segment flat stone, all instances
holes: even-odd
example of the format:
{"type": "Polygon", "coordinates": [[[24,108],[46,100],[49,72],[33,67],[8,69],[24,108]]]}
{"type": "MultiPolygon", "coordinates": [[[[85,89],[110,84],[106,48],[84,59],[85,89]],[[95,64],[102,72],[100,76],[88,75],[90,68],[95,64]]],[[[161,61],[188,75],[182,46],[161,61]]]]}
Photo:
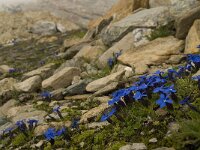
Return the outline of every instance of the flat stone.
{"type": "Polygon", "coordinates": [[[56,66],[55,65],[54,63],[49,63],[51,64],[48,64],[37,69],[26,73],[24,74],[23,75],[23,79],[26,79],[31,77],[34,76],[38,75],[41,76],[42,80],[43,79],[47,78],[52,75],[54,70],[52,69],[56,66]]]}
{"type": "Polygon", "coordinates": [[[44,88],[48,88],[50,87],[55,89],[64,88],[70,85],[72,81],[74,76],[80,75],[80,69],[73,67],[67,67],[58,72],[54,74],[54,75],[47,79],[42,82],[42,87],[44,88]]]}
{"type": "Polygon", "coordinates": [[[191,27],[196,19],[200,19],[200,5],[199,7],[192,9],[188,11],[182,15],[178,17],[177,18],[175,22],[176,30],[176,37],[180,39],[185,39],[191,27]]]}
{"type": "Polygon", "coordinates": [[[77,58],[82,58],[89,61],[95,60],[101,56],[105,50],[105,47],[103,46],[98,46],[100,45],[95,46],[89,45],[84,46],[74,57],[77,58]]]}
{"type": "Polygon", "coordinates": [[[96,80],[90,83],[86,86],[86,90],[89,92],[95,92],[103,88],[111,83],[115,81],[118,82],[125,72],[124,70],[122,71],[121,71],[114,73],[102,78],[96,80]]]}
{"type": "Polygon", "coordinates": [[[148,65],[158,64],[162,64],[163,63],[170,58],[170,56],[174,55],[178,55],[183,48],[184,50],[184,41],[180,40],[177,39],[171,36],[163,38],[159,38],[144,45],[130,50],[118,57],[118,60],[122,63],[131,66],[131,67],[135,68],[135,74],[143,74],[146,72],[148,72],[148,65]]]}
{"type": "Polygon", "coordinates": [[[91,81],[89,80],[83,80],[79,81],[79,82],[72,85],[63,90],[62,94],[65,96],[68,95],[66,96],[79,95],[87,93],[86,92],[86,88],[87,84],[91,81]]]}
{"type": "Polygon", "coordinates": [[[108,85],[99,90],[92,95],[95,96],[93,95],[98,96],[106,94],[115,90],[116,90],[119,84],[118,82],[113,82],[108,85]]]}
{"type": "Polygon", "coordinates": [[[104,122],[96,122],[90,123],[86,126],[90,129],[103,128],[104,127],[109,125],[110,124],[106,121],[104,122]]]}
{"type": "MultiPolygon", "coordinates": [[[[186,38],[186,42],[185,49],[184,53],[187,54],[198,53],[200,52],[200,48],[197,48],[198,45],[200,45],[200,19],[198,20],[196,20],[190,29],[188,34],[186,38]]],[[[200,11],[199,12],[200,14],[200,11]]]]}
{"type": "Polygon", "coordinates": [[[67,100],[85,100],[93,94],[83,94],[85,95],[81,95],[69,96],[65,96],[64,99],[67,100]]]}
{"type": "Polygon", "coordinates": [[[158,148],[152,150],[176,150],[174,148],[162,147],[158,148]]]}
{"type": "Polygon", "coordinates": [[[131,150],[147,150],[147,148],[144,143],[133,143],[131,147],[131,150]]]}
{"type": "Polygon", "coordinates": [[[104,103],[102,104],[97,107],[91,109],[81,116],[80,123],[85,123],[90,122],[90,120],[94,119],[96,117],[106,109],[109,107],[107,103],[104,103]]]}
{"type": "Polygon", "coordinates": [[[31,77],[22,82],[18,83],[14,85],[15,89],[20,92],[33,92],[41,88],[42,79],[40,79],[42,78],[38,75],[31,77]]]}
{"type": "Polygon", "coordinates": [[[136,13],[129,15],[121,20],[110,25],[107,28],[102,34],[102,36],[101,36],[103,41],[106,45],[110,45],[114,42],[116,42],[123,38],[125,35],[134,29],[139,28],[150,28],[159,26],[167,24],[168,22],[172,20],[172,18],[167,7],[155,7],[157,8],[145,9],[140,11],[136,13]]]}

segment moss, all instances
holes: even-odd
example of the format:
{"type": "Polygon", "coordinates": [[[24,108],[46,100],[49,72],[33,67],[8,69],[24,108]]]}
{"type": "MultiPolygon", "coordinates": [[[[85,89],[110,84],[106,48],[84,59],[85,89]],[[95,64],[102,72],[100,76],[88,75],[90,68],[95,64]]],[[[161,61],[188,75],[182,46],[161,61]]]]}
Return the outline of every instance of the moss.
{"type": "Polygon", "coordinates": [[[108,150],[119,150],[119,148],[127,144],[125,143],[127,142],[122,141],[121,142],[117,142],[113,143],[109,148],[108,146],[108,150]]]}
{"type": "Polygon", "coordinates": [[[44,102],[40,105],[35,104],[34,107],[39,110],[42,110],[47,112],[51,112],[53,110],[51,109],[53,108],[49,107],[49,103],[48,102],[44,102]]]}
{"type": "MultiPolygon", "coordinates": [[[[73,138],[73,142],[77,145],[78,145],[82,142],[86,142],[84,143],[90,142],[94,139],[93,138],[95,131],[93,130],[89,130],[85,131],[79,134],[74,136],[73,138]]],[[[84,145],[89,146],[87,144],[84,145]]]]}
{"type": "Polygon", "coordinates": [[[15,147],[18,147],[24,145],[27,141],[27,137],[22,133],[18,134],[12,141],[12,145],[15,147]]]}
{"type": "Polygon", "coordinates": [[[68,108],[64,109],[61,111],[64,113],[68,113],[68,115],[63,119],[66,120],[72,120],[73,118],[77,118],[81,115],[81,111],[79,110],[68,108]]]}
{"type": "Polygon", "coordinates": [[[52,147],[50,143],[49,144],[48,142],[46,147],[44,147],[44,150],[52,150],[52,147]]]}
{"type": "Polygon", "coordinates": [[[174,24],[175,23],[171,22],[170,23],[164,26],[162,26],[156,29],[152,32],[150,36],[146,37],[151,41],[157,38],[162,37],[166,37],[172,35],[176,34],[175,33],[174,24]]]}

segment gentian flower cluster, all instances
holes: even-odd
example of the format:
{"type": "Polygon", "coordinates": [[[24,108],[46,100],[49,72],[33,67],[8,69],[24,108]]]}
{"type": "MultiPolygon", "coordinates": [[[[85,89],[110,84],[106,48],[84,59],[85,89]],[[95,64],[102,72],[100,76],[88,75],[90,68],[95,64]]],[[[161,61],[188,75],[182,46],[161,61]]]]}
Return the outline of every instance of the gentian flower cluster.
{"type": "Polygon", "coordinates": [[[118,52],[113,54],[113,57],[110,57],[107,62],[107,63],[110,68],[114,68],[113,67],[116,63],[117,62],[117,58],[122,54],[122,50],[121,50],[118,52]]]}
{"type": "MultiPolygon", "coordinates": [[[[176,93],[177,92],[175,89],[174,84],[178,78],[182,78],[191,74],[192,73],[196,72],[200,67],[200,55],[195,54],[193,55],[188,55],[187,58],[187,63],[185,66],[181,66],[177,69],[179,70],[172,69],[168,69],[166,73],[158,70],[152,75],[146,75],[140,76],[138,81],[134,83],[131,87],[125,89],[121,89],[117,91],[112,94],[112,98],[108,103],[111,107],[110,111],[103,114],[101,120],[101,121],[105,121],[106,119],[109,123],[113,123],[112,119],[111,121],[111,116],[115,115],[116,116],[119,109],[126,107],[129,103],[133,103],[134,101],[138,101],[142,103],[143,105],[148,106],[148,99],[152,99],[152,94],[159,94],[160,98],[155,101],[155,105],[156,104],[161,108],[167,107],[169,109],[173,108],[173,102],[178,100],[176,93]],[[171,85],[167,85],[166,83],[171,83],[171,85]]],[[[200,88],[200,76],[198,76],[193,78],[193,79],[197,80],[199,85],[199,90],[200,88]]],[[[186,101],[189,106],[194,110],[195,108],[185,100],[182,103],[186,101]]],[[[119,118],[119,114],[118,117],[116,118],[119,118]]]]}
{"type": "Polygon", "coordinates": [[[46,132],[45,131],[44,135],[46,139],[47,140],[53,145],[55,141],[56,136],[57,137],[64,136],[64,137],[66,140],[70,140],[70,137],[66,134],[66,130],[67,131],[65,127],[60,128],[62,129],[57,130],[54,128],[48,128],[46,132]]]}
{"type": "Polygon", "coordinates": [[[45,91],[40,94],[40,95],[44,100],[51,101],[52,94],[48,91],[45,91]]]}

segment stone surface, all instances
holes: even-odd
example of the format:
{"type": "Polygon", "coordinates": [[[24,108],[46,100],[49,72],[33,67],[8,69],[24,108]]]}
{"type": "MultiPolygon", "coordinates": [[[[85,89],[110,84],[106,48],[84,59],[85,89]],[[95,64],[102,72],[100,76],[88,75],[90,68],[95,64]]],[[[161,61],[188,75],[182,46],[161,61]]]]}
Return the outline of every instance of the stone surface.
{"type": "Polygon", "coordinates": [[[62,94],[65,96],[69,96],[76,95],[85,94],[86,92],[86,88],[87,84],[91,81],[89,80],[83,80],[79,81],[79,82],[72,85],[63,90],[62,94]]]}
{"type": "Polygon", "coordinates": [[[17,102],[17,101],[13,99],[8,101],[4,104],[4,105],[0,107],[0,114],[4,114],[2,115],[6,116],[9,109],[15,106],[16,106],[17,102]]]}
{"type": "Polygon", "coordinates": [[[9,73],[9,70],[12,68],[7,65],[1,65],[0,68],[0,72],[3,73],[9,73]]]}
{"type": "Polygon", "coordinates": [[[176,150],[174,148],[162,147],[158,148],[152,150],[176,150]]]}
{"type": "Polygon", "coordinates": [[[172,19],[170,15],[169,11],[167,7],[158,7],[150,9],[145,9],[130,15],[117,22],[114,23],[107,27],[101,36],[103,41],[106,45],[110,45],[114,42],[118,41],[121,39],[128,33],[134,29],[139,28],[145,28],[156,27],[160,25],[164,25],[168,23],[172,19]]]}
{"type": "Polygon", "coordinates": [[[98,96],[106,94],[115,90],[116,90],[119,84],[118,82],[113,82],[109,84],[104,87],[93,94],[93,96],[96,95],[94,96],[98,96]]]}
{"type": "Polygon", "coordinates": [[[20,92],[33,92],[41,88],[41,86],[42,80],[40,76],[36,75],[36,76],[31,77],[22,82],[20,82],[14,85],[15,89],[20,92]]]}
{"type": "Polygon", "coordinates": [[[105,67],[107,64],[108,59],[113,57],[113,54],[118,53],[120,50],[123,53],[128,50],[132,48],[134,46],[134,42],[133,42],[134,40],[133,35],[132,33],[128,33],[126,36],[114,45],[103,53],[99,58],[98,61],[99,62],[98,66],[103,67],[105,67]]]}
{"type": "Polygon", "coordinates": [[[62,91],[65,89],[63,88],[59,89],[58,89],[51,92],[52,98],[52,99],[57,100],[63,100],[64,96],[63,97],[62,91]]]}
{"type": "Polygon", "coordinates": [[[87,85],[86,90],[89,92],[95,92],[103,88],[111,83],[115,81],[119,81],[120,79],[123,75],[125,71],[121,71],[114,73],[102,78],[96,80],[92,82],[87,85]]]}
{"type": "Polygon", "coordinates": [[[129,144],[124,146],[119,149],[120,150],[147,150],[147,148],[144,143],[134,143],[131,145],[129,144]]]}
{"type": "Polygon", "coordinates": [[[85,100],[91,96],[91,94],[83,94],[85,95],[81,95],[69,96],[65,96],[64,99],[67,100],[85,100]]]}
{"type": "Polygon", "coordinates": [[[47,113],[45,111],[37,110],[35,108],[34,109],[32,105],[28,105],[28,104],[24,106],[19,106],[13,107],[8,110],[6,116],[10,118],[11,118],[11,120],[15,123],[17,121],[27,119],[34,119],[39,120],[39,123],[42,123],[44,121],[44,117],[47,113]]]}
{"type": "Polygon", "coordinates": [[[197,53],[200,52],[200,49],[196,47],[199,45],[200,45],[200,19],[198,20],[196,20],[190,30],[187,36],[186,41],[185,50],[185,54],[197,53]]]}
{"type": "Polygon", "coordinates": [[[88,61],[90,61],[95,60],[101,56],[105,50],[105,47],[101,45],[97,46],[87,45],[85,46],[73,57],[78,58],[82,58],[88,61]]]}
{"type": "Polygon", "coordinates": [[[50,87],[55,89],[64,88],[70,85],[74,76],[76,76],[80,74],[80,70],[78,68],[72,67],[67,67],[65,68],[54,74],[54,75],[47,79],[42,82],[42,87],[44,88],[48,88],[50,87]]]}
{"type": "Polygon", "coordinates": [[[0,105],[1,105],[12,97],[12,93],[14,89],[14,84],[18,83],[17,82],[16,79],[12,78],[6,78],[2,80],[0,80],[0,105]]]}
{"type": "Polygon", "coordinates": [[[92,120],[101,113],[107,108],[109,107],[107,103],[104,103],[102,104],[97,107],[91,109],[81,116],[80,124],[81,123],[86,123],[91,121],[92,120]]]}
{"type": "Polygon", "coordinates": [[[149,143],[157,143],[158,142],[157,138],[153,138],[149,140],[149,143]]]}
{"type": "Polygon", "coordinates": [[[102,127],[107,126],[110,124],[106,121],[104,122],[96,122],[90,123],[86,126],[90,129],[102,128],[104,128],[102,127]]]}
{"type": "Polygon", "coordinates": [[[37,22],[32,26],[30,30],[31,32],[31,33],[43,35],[48,35],[53,34],[57,32],[56,25],[54,22],[46,21],[39,21],[37,22]]]}
{"type": "Polygon", "coordinates": [[[135,73],[138,74],[142,74],[148,71],[148,65],[156,64],[160,64],[164,62],[169,59],[171,55],[175,55],[180,54],[180,50],[182,50],[184,46],[184,42],[175,38],[171,36],[170,37],[160,38],[157,39],[147,44],[134,49],[130,50],[123,54],[117,59],[124,64],[130,65],[131,66],[135,68],[135,73]]]}
{"type": "Polygon", "coordinates": [[[175,22],[176,30],[176,37],[180,39],[184,39],[187,35],[191,27],[196,19],[200,19],[200,5],[199,7],[192,9],[188,11],[186,12],[188,13],[185,13],[177,18],[175,22]]]}
{"type": "Polygon", "coordinates": [[[189,10],[193,9],[194,8],[199,4],[198,0],[180,0],[182,1],[178,0],[150,0],[149,3],[149,4],[151,8],[155,7],[164,6],[168,6],[170,8],[170,12],[174,15],[178,15],[188,11],[189,10]]]}
{"type": "Polygon", "coordinates": [[[88,27],[89,25],[89,29],[93,29],[92,28],[100,26],[104,21],[109,19],[109,18],[113,17],[114,20],[113,21],[119,20],[125,17],[130,14],[135,10],[142,7],[143,8],[148,8],[148,4],[149,0],[129,0],[123,1],[125,0],[119,0],[116,4],[112,6],[110,10],[108,10],[104,16],[97,19],[90,21],[88,27]]]}
{"type": "Polygon", "coordinates": [[[26,79],[30,77],[38,75],[41,76],[42,80],[43,79],[47,78],[52,75],[53,71],[53,69],[55,66],[55,64],[53,63],[49,63],[51,64],[48,64],[39,68],[38,68],[35,70],[28,72],[24,74],[23,75],[23,79],[26,79]]]}

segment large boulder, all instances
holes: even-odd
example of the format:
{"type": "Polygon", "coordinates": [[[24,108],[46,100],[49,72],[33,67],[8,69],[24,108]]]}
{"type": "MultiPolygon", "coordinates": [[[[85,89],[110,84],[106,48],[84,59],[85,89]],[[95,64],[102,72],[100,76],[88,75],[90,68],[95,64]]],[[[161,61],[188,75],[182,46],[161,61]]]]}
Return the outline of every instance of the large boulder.
{"type": "Polygon", "coordinates": [[[14,85],[15,89],[20,92],[32,92],[36,91],[41,88],[42,79],[40,79],[42,78],[38,75],[31,77],[27,79],[22,82],[20,82],[14,85]]]}
{"type": "Polygon", "coordinates": [[[89,92],[95,92],[103,88],[113,82],[119,81],[123,75],[125,71],[123,70],[118,72],[117,72],[109,75],[105,77],[98,79],[90,83],[86,86],[86,90],[89,92]]]}
{"type": "Polygon", "coordinates": [[[187,54],[200,52],[200,49],[196,47],[199,45],[200,45],[200,19],[198,20],[196,20],[190,30],[186,39],[185,53],[187,54]]]}
{"type": "Polygon", "coordinates": [[[168,36],[170,37],[160,38],[159,38],[147,44],[130,50],[121,55],[118,59],[121,63],[129,65],[135,68],[135,73],[138,74],[142,74],[148,71],[148,65],[158,64],[162,64],[163,63],[167,60],[173,55],[181,54],[180,53],[180,51],[184,49],[184,41],[180,40],[177,39],[172,36],[168,36]]]}
{"type": "Polygon", "coordinates": [[[188,11],[186,12],[188,13],[185,13],[177,18],[175,22],[176,30],[176,37],[180,39],[185,39],[185,38],[187,35],[191,27],[196,19],[200,19],[200,5],[199,7],[192,9],[188,11]]]}
{"type": "Polygon", "coordinates": [[[74,76],[80,75],[81,72],[80,69],[73,67],[67,67],[59,71],[52,76],[42,82],[42,87],[45,88],[53,88],[55,89],[64,88],[70,85],[72,81],[74,76]]]}
{"type": "Polygon", "coordinates": [[[180,15],[182,13],[186,12],[191,9],[195,8],[199,3],[198,0],[150,0],[149,3],[149,4],[151,8],[155,7],[166,6],[170,8],[170,13],[175,16],[180,15]]]}
{"type": "Polygon", "coordinates": [[[137,28],[150,28],[159,26],[167,24],[168,22],[172,20],[169,10],[167,7],[155,7],[157,8],[145,9],[130,15],[117,22],[114,23],[109,26],[103,31],[101,36],[103,41],[106,45],[110,45],[114,42],[116,42],[123,38],[126,34],[133,30],[137,28]]]}
{"type": "Polygon", "coordinates": [[[94,20],[90,21],[88,26],[89,28],[90,29],[91,29],[100,25],[103,24],[104,21],[109,19],[110,18],[114,16],[114,21],[119,20],[125,17],[130,14],[135,10],[139,8],[148,8],[148,4],[149,0],[119,0],[116,4],[112,6],[112,8],[108,11],[107,12],[104,16],[94,20]]]}

